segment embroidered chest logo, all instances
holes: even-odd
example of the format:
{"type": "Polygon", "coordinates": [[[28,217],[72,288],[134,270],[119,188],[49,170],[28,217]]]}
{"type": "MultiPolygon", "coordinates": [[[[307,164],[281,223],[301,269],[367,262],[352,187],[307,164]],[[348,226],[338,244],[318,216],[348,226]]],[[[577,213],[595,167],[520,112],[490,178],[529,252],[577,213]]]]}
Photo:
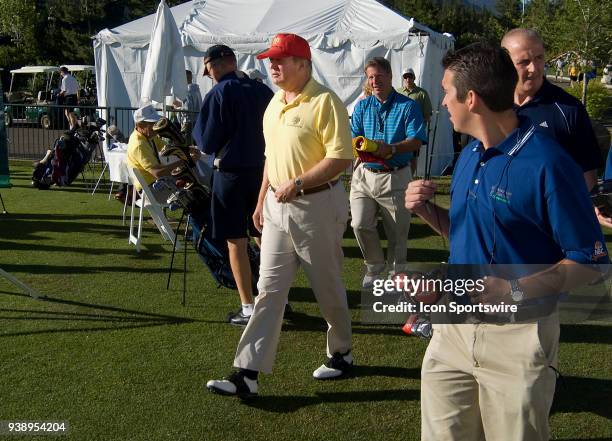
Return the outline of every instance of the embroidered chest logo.
{"type": "Polygon", "coordinates": [[[549,127],[547,123],[547,121],[543,121],[543,122],[539,124],[542,127],[547,128],[549,127]]]}
{"type": "Polygon", "coordinates": [[[513,193],[506,190],[507,189],[500,188],[497,186],[492,186],[491,189],[490,194],[489,194],[491,198],[495,200],[503,203],[509,205],[512,194],[513,193]]]}

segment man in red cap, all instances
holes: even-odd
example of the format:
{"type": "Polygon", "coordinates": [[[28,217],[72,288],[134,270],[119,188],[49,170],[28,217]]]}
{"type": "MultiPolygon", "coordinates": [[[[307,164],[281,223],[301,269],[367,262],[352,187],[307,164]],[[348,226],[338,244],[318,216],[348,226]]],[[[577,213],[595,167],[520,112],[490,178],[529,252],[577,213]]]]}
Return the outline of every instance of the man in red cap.
{"type": "Polygon", "coordinates": [[[278,34],[267,51],[258,55],[259,59],[269,58],[272,81],[280,88],[266,109],[263,124],[266,145],[264,175],[257,206],[253,218],[256,227],[262,230],[262,245],[258,294],[253,314],[239,342],[234,364],[237,369],[226,380],[210,380],[206,386],[213,392],[228,395],[250,396],[258,393],[257,373],[271,373],[281,329],[284,306],[298,267],[302,266],[309,280],[323,316],[328,323],[327,342],[328,361],[313,372],[314,379],[337,378],[346,375],[352,367],[351,340],[351,320],[342,275],[342,255],[341,242],[348,218],[348,199],[343,186],[338,184],[338,176],[351,164],[352,152],[348,113],[338,96],[312,79],[311,53],[308,43],[295,34],[278,34]]]}

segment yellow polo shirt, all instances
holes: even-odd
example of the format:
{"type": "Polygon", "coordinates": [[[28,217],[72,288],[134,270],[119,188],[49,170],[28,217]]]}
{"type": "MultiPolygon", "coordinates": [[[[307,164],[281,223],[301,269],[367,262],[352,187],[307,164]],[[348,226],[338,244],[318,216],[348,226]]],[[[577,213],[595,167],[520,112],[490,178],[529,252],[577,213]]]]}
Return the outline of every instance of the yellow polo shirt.
{"type": "Polygon", "coordinates": [[[280,90],[274,95],[265,112],[263,120],[263,128],[266,145],[265,152],[268,178],[272,187],[277,188],[283,183],[303,174],[325,158],[342,159],[353,159],[348,113],[344,105],[337,95],[311,78],[301,93],[288,105],[284,99],[284,91],[280,90]]]}
{"type": "MultiPolygon", "coordinates": [[[[156,179],[148,170],[160,164],[158,157],[153,149],[155,147],[158,153],[164,146],[164,144],[160,137],[156,135],[150,141],[142,134],[135,129],[130,136],[127,149],[127,166],[137,169],[149,185],[153,183],[156,179]]],[[[141,190],[139,183],[135,183],[137,190],[141,190]]]]}

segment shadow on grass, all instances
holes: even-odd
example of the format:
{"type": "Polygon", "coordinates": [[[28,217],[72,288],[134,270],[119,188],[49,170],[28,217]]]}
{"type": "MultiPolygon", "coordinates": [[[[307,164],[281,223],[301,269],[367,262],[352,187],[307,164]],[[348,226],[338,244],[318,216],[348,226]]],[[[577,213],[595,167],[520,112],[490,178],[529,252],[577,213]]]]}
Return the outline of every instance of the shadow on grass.
{"type": "Polygon", "coordinates": [[[593,413],[608,419],[612,419],[612,410],[610,407],[610,398],[612,395],[612,380],[604,379],[587,378],[570,376],[564,376],[558,383],[552,408],[551,413],[575,413],[588,412],[593,413]]]}
{"type": "MultiPolygon", "coordinates": [[[[283,330],[301,332],[299,331],[315,332],[319,331],[326,332],[328,328],[326,321],[319,316],[313,316],[299,312],[294,310],[289,319],[284,322],[283,326],[283,330]]],[[[365,326],[356,322],[352,322],[352,333],[362,335],[380,335],[403,336],[400,325],[387,325],[365,326]]]]}
{"type": "MultiPolygon", "coordinates": [[[[55,234],[58,233],[66,233],[70,234],[77,233],[86,233],[103,234],[105,237],[112,236],[112,238],[123,238],[127,239],[129,226],[115,225],[98,223],[72,222],[55,222],[52,217],[48,220],[32,221],[18,221],[11,224],[9,228],[0,233],[0,237],[11,239],[28,240],[46,238],[45,233],[55,234]]],[[[119,219],[118,215],[115,220],[119,219]]]]}
{"type": "Polygon", "coordinates": [[[352,371],[352,377],[383,377],[420,379],[420,368],[409,368],[389,366],[366,366],[356,365],[352,371]]]}
{"type": "Polygon", "coordinates": [[[604,326],[583,324],[570,324],[566,325],[561,325],[560,341],[567,343],[583,343],[604,344],[608,345],[612,344],[612,327],[608,326],[604,326]]]}
{"type": "MultiPolygon", "coordinates": [[[[29,274],[85,274],[108,273],[122,273],[127,272],[145,274],[157,274],[162,273],[167,274],[169,268],[135,268],[131,267],[103,266],[90,267],[80,266],[68,266],[41,264],[42,265],[29,265],[5,264],[1,268],[10,273],[13,272],[23,272],[25,268],[29,274]]],[[[175,268],[172,273],[182,273],[182,269],[175,268]]],[[[140,260],[144,259],[139,256],[135,256],[140,260]]]]}
{"type": "MultiPolygon", "coordinates": [[[[165,254],[166,252],[163,247],[143,244],[143,251],[139,254],[137,254],[134,247],[126,248],[99,248],[92,244],[88,247],[80,246],[62,246],[48,245],[37,243],[35,247],[37,252],[56,252],[79,253],[86,254],[89,256],[108,255],[107,254],[117,255],[138,256],[140,260],[148,260],[160,257],[156,254],[162,252],[165,254]]],[[[0,241],[3,250],[26,251],[31,251],[33,247],[32,243],[18,242],[0,241]]]]}
{"type": "MultiPolygon", "coordinates": [[[[409,243],[408,245],[407,252],[407,262],[440,262],[448,260],[449,252],[444,249],[411,248],[409,243]]],[[[343,246],[344,258],[362,259],[363,256],[358,246],[343,246]]],[[[386,253],[386,247],[383,247],[383,251],[386,253]]]]}
{"type": "MultiPolygon", "coordinates": [[[[317,302],[313,292],[311,288],[303,287],[291,287],[289,294],[289,302],[305,302],[312,303],[317,302]]],[[[356,290],[347,290],[347,299],[350,309],[354,309],[360,307],[360,292],[356,290]]]]}
{"type": "Polygon", "coordinates": [[[245,405],[262,410],[275,413],[293,413],[305,407],[328,403],[365,403],[391,401],[416,401],[420,399],[420,391],[411,389],[392,389],[388,390],[366,391],[336,392],[331,392],[317,393],[316,396],[260,396],[242,401],[245,405]]]}
{"type": "MultiPolygon", "coordinates": [[[[194,319],[169,315],[153,313],[111,306],[67,300],[50,297],[46,297],[32,301],[83,308],[90,310],[102,311],[105,313],[69,312],[28,309],[0,308],[0,321],[7,320],[41,321],[100,322],[114,324],[114,326],[102,326],[79,328],[49,329],[41,329],[26,331],[0,333],[0,338],[29,335],[101,331],[110,331],[161,326],[186,324],[198,321],[194,319]],[[7,313],[12,315],[4,315],[7,313]]],[[[25,294],[20,294],[2,291],[3,294],[30,298],[25,294]]]]}
{"type": "MultiPolygon", "coordinates": [[[[49,192],[72,192],[87,193],[91,194],[95,185],[95,181],[88,186],[81,184],[71,184],[68,186],[64,186],[60,187],[54,186],[47,190],[37,190],[42,193],[49,192]]],[[[31,189],[35,188],[28,184],[22,184],[18,183],[13,185],[13,187],[27,189],[31,189]]]]}

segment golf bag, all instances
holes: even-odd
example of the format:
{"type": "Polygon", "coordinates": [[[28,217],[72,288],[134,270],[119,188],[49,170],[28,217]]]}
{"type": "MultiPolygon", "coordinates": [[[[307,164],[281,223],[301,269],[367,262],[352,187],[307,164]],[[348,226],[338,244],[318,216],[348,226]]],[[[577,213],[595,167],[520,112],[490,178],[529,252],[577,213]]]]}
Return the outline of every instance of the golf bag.
{"type": "MultiPolygon", "coordinates": [[[[186,164],[178,167],[172,171],[173,179],[160,179],[153,184],[153,188],[160,191],[171,189],[171,194],[167,200],[171,209],[182,208],[185,214],[189,214],[189,225],[192,230],[192,239],[193,245],[198,255],[209,270],[219,287],[223,286],[230,289],[237,289],[236,283],[232,273],[229,258],[229,252],[226,240],[220,240],[212,238],[211,211],[211,201],[212,197],[211,190],[208,186],[199,183],[196,173],[186,164]]],[[[257,292],[257,283],[259,275],[259,250],[253,245],[249,243],[247,248],[252,274],[253,292],[257,292]]]]}
{"type": "MultiPolygon", "coordinates": [[[[230,289],[237,289],[236,283],[231,268],[229,260],[229,253],[226,241],[213,239],[210,233],[211,228],[201,224],[201,219],[190,217],[190,224],[192,231],[193,244],[198,255],[209,270],[219,287],[223,286],[230,289]]],[[[257,283],[259,275],[259,251],[256,247],[249,243],[247,248],[252,275],[253,292],[257,293],[257,283]]]]}
{"type": "Polygon", "coordinates": [[[53,184],[60,186],[70,185],[82,171],[90,160],[93,153],[101,140],[102,126],[106,123],[102,118],[76,130],[68,131],[54,141],[52,149],[48,151],[42,160],[34,164],[34,170],[32,176],[32,186],[41,190],[46,190],[53,184]]]}

